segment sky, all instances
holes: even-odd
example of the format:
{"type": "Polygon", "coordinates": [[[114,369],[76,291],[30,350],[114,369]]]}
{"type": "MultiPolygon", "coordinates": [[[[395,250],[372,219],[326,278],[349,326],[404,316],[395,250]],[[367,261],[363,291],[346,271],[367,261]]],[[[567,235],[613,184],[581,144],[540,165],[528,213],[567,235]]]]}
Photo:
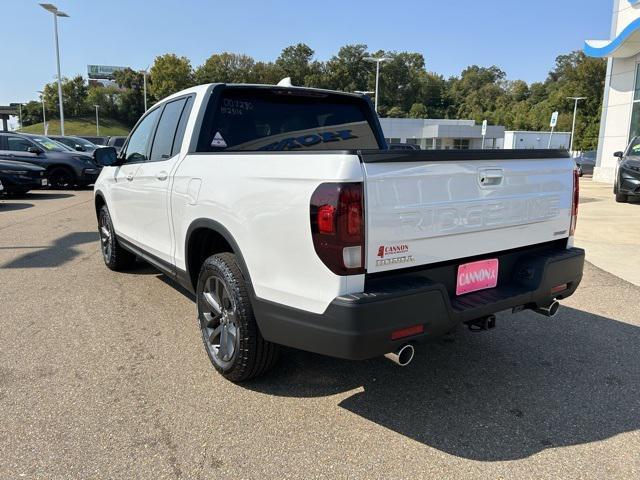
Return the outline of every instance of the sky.
{"type": "MultiPolygon", "coordinates": [[[[310,2],[287,0],[170,0],[48,0],[71,17],[59,19],[59,31],[62,75],[68,77],[78,74],[86,75],[88,64],[127,66],[137,69],[147,68],[158,55],[170,52],[188,57],[195,68],[212,54],[226,51],[248,54],[259,60],[274,60],[287,45],[303,42],[314,48],[316,59],[327,60],[344,44],[365,43],[372,52],[378,49],[421,52],[425,57],[427,69],[446,76],[457,75],[468,65],[497,66],[504,70],[510,80],[521,79],[531,82],[544,80],[558,55],[582,48],[585,39],[608,39],[613,0],[393,0],[389,1],[329,0],[310,2]]],[[[0,105],[37,99],[36,91],[55,79],[56,71],[52,15],[32,0],[1,0],[3,45],[0,66],[0,105]]]]}

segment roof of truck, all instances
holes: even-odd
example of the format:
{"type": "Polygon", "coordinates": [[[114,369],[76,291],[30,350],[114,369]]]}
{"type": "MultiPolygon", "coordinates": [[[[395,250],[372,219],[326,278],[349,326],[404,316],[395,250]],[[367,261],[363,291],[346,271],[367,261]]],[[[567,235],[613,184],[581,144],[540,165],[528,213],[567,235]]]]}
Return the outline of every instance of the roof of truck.
{"type": "Polygon", "coordinates": [[[177,92],[161,100],[159,103],[191,93],[200,94],[204,94],[211,89],[216,86],[222,85],[232,87],[243,87],[267,89],[310,91],[328,94],[337,94],[351,96],[357,98],[363,98],[364,94],[337,91],[333,90],[308,87],[292,86],[285,86],[262,84],[225,83],[210,83],[196,86],[177,92]]]}

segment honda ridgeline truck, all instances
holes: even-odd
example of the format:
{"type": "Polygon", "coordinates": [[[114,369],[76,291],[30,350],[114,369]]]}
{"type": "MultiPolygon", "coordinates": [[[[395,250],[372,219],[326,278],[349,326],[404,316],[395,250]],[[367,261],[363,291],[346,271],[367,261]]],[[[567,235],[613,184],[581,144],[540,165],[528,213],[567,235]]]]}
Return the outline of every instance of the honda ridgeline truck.
{"type": "Polygon", "coordinates": [[[446,334],[462,323],[481,329],[493,327],[496,311],[532,309],[549,316],[556,312],[559,300],[572,295],[582,279],[584,251],[572,246],[578,205],[578,178],[574,163],[566,152],[550,150],[389,151],[376,114],[366,96],[289,86],[209,84],[191,88],[164,99],[144,114],[132,131],[120,153],[109,147],[95,150],[95,160],[104,167],[95,185],[95,204],[105,265],[115,271],[129,268],[138,256],[195,293],[203,342],[213,366],[230,381],[242,381],[263,373],[275,362],[280,344],[345,359],[364,359],[387,354],[403,365],[411,360],[415,343],[446,334]]]}

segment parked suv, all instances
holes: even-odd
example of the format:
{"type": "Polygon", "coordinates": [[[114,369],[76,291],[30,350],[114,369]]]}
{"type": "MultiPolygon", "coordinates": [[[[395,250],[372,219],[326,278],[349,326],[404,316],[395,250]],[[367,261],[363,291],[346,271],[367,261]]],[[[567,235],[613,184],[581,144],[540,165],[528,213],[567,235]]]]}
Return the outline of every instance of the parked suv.
{"type": "Polygon", "coordinates": [[[614,154],[619,160],[616,168],[614,190],[616,202],[620,203],[624,203],[628,202],[630,197],[640,197],[640,136],[634,137],[624,152],[620,151],[614,154]]]}
{"type": "Polygon", "coordinates": [[[98,146],[106,146],[110,137],[106,136],[82,136],[79,138],[82,138],[89,141],[98,146]]]}
{"type": "Polygon", "coordinates": [[[111,136],[108,141],[106,145],[114,147],[118,153],[121,150],[124,144],[127,137],[125,136],[111,136]]]}
{"type": "Polygon", "coordinates": [[[49,135],[48,137],[71,148],[76,151],[85,152],[91,154],[96,148],[100,148],[97,145],[83,138],[75,136],[53,136],[49,135]]]}
{"type": "Polygon", "coordinates": [[[55,188],[69,188],[73,186],[84,186],[94,183],[100,172],[100,168],[93,160],[92,156],[74,150],[67,146],[49,138],[41,135],[10,133],[2,132],[0,136],[0,159],[7,160],[21,161],[37,165],[46,169],[49,184],[55,188]]]}
{"type": "Polygon", "coordinates": [[[558,301],[573,294],[582,278],[585,251],[572,247],[578,207],[578,177],[574,162],[564,150],[389,151],[376,113],[367,97],[333,91],[293,87],[213,84],[189,88],[155,104],[137,123],[119,155],[110,147],[96,149],[93,156],[104,168],[94,188],[101,248],[105,264],[114,271],[128,268],[139,256],[194,293],[203,342],[213,366],[229,380],[240,381],[259,375],[275,363],[279,344],[356,361],[385,354],[402,366],[412,361],[415,343],[450,333],[460,323],[476,329],[492,329],[497,311],[530,309],[550,317],[560,308],[558,301]]]}
{"type": "Polygon", "coordinates": [[[598,151],[594,150],[584,152],[578,157],[575,160],[578,168],[579,176],[588,175],[593,175],[594,169],[596,162],[597,152],[598,151]]]}

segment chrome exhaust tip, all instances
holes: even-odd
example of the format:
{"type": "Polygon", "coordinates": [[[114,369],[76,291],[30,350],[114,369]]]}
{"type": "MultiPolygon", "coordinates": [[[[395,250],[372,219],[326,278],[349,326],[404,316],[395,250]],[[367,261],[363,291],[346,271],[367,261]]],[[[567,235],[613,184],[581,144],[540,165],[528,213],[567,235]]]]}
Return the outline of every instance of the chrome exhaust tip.
{"type": "Polygon", "coordinates": [[[534,308],[534,311],[542,315],[549,317],[554,317],[557,313],[559,309],[560,305],[558,301],[555,300],[547,306],[534,308]]]}
{"type": "Polygon", "coordinates": [[[399,348],[396,352],[394,352],[385,354],[385,358],[389,359],[401,367],[407,366],[413,360],[415,352],[413,345],[407,344],[399,348]]]}

